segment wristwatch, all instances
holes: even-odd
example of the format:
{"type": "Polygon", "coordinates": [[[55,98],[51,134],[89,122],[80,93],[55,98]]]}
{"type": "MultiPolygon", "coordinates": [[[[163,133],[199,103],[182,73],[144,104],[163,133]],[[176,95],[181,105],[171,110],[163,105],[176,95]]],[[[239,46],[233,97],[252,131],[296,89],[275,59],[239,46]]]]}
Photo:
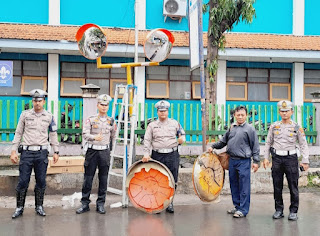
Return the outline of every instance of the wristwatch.
{"type": "Polygon", "coordinates": [[[59,151],[55,151],[57,152],[54,152],[54,154],[59,154],[59,151]]]}

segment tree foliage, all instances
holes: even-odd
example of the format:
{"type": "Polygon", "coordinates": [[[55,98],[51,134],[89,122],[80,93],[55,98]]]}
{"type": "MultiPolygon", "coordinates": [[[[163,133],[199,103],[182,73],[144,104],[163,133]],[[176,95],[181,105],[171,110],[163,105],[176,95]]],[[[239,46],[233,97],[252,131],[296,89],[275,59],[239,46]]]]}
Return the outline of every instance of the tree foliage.
{"type": "MultiPolygon", "coordinates": [[[[209,17],[208,40],[208,47],[216,48],[218,50],[224,50],[225,43],[225,39],[224,32],[232,30],[233,26],[237,24],[241,21],[243,21],[246,23],[251,23],[255,14],[255,10],[253,6],[255,0],[209,0],[208,3],[203,4],[204,12],[209,10],[209,17]]],[[[207,67],[209,74],[210,81],[213,82],[218,68],[217,54],[215,58],[210,58],[210,64],[207,64],[207,67]]]]}
{"type": "MultiPolygon", "coordinates": [[[[209,11],[209,22],[208,35],[207,53],[206,72],[206,96],[205,100],[207,109],[210,104],[216,104],[216,75],[218,68],[218,50],[224,50],[225,46],[225,37],[224,33],[227,31],[231,31],[235,25],[242,21],[246,23],[251,23],[255,15],[255,10],[253,6],[255,0],[207,0],[208,2],[203,4],[203,12],[209,11]]],[[[208,108],[206,114],[207,118],[207,123],[209,120],[208,108]]],[[[212,109],[212,117],[214,117],[214,109],[212,109]]]]}

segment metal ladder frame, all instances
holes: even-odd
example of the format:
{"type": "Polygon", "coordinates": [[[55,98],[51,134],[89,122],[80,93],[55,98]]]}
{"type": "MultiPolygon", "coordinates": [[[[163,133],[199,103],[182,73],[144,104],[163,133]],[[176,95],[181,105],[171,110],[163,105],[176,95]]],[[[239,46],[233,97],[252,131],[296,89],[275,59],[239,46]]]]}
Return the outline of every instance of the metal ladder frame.
{"type": "Polygon", "coordinates": [[[135,140],[136,114],[136,107],[137,100],[136,96],[137,92],[137,86],[131,85],[127,85],[119,84],[116,86],[112,112],[112,117],[117,124],[117,128],[115,136],[115,141],[113,144],[112,150],[110,156],[110,163],[108,176],[107,187],[107,191],[120,195],[122,195],[122,206],[127,208],[128,204],[128,198],[126,192],[126,178],[128,170],[132,163],[133,153],[133,148],[135,140]],[[122,177],[122,189],[117,189],[109,186],[110,176],[122,177]],[[113,168],[114,158],[119,158],[123,159],[123,167],[122,174],[119,174],[112,171],[113,168]],[[123,155],[116,155],[116,148],[119,143],[118,141],[123,141],[123,155]],[[122,102],[118,103],[119,89],[125,89],[122,99],[122,102]],[[124,125],[124,131],[123,138],[119,137],[122,122],[124,125]],[[115,119],[116,109],[119,104],[121,105],[118,115],[118,120],[115,119]],[[129,149],[128,146],[128,127],[130,123],[130,130],[129,149]],[[133,98],[132,104],[129,104],[129,95],[132,94],[133,98]],[[132,113],[129,121],[129,107],[132,107],[132,113]]]}

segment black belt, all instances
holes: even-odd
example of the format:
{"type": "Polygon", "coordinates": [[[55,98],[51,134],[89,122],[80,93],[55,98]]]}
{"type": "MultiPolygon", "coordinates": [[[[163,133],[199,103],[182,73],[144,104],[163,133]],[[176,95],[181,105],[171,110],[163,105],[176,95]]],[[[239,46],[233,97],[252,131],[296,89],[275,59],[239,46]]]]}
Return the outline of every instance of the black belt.
{"type": "Polygon", "coordinates": [[[235,160],[248,159],[246,157],[232,156],[229,157],[235,160]]]}

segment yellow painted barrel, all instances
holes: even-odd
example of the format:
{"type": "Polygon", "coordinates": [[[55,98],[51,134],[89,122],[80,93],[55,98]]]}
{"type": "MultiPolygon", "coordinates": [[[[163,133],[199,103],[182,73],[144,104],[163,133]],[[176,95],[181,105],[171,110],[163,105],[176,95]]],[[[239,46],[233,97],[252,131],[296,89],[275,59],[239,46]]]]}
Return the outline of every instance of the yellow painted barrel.
{"type": "Polygon", "coordinates": [[[221,164],[217,155],[212,153],[205,152],[198,157],[195,162],[193,166],[193,171],[192,176],[193,184],[195,192],[202,201],[209,202],[213,201],[219,196],[224,184],[224,170],[221,164]]]}

